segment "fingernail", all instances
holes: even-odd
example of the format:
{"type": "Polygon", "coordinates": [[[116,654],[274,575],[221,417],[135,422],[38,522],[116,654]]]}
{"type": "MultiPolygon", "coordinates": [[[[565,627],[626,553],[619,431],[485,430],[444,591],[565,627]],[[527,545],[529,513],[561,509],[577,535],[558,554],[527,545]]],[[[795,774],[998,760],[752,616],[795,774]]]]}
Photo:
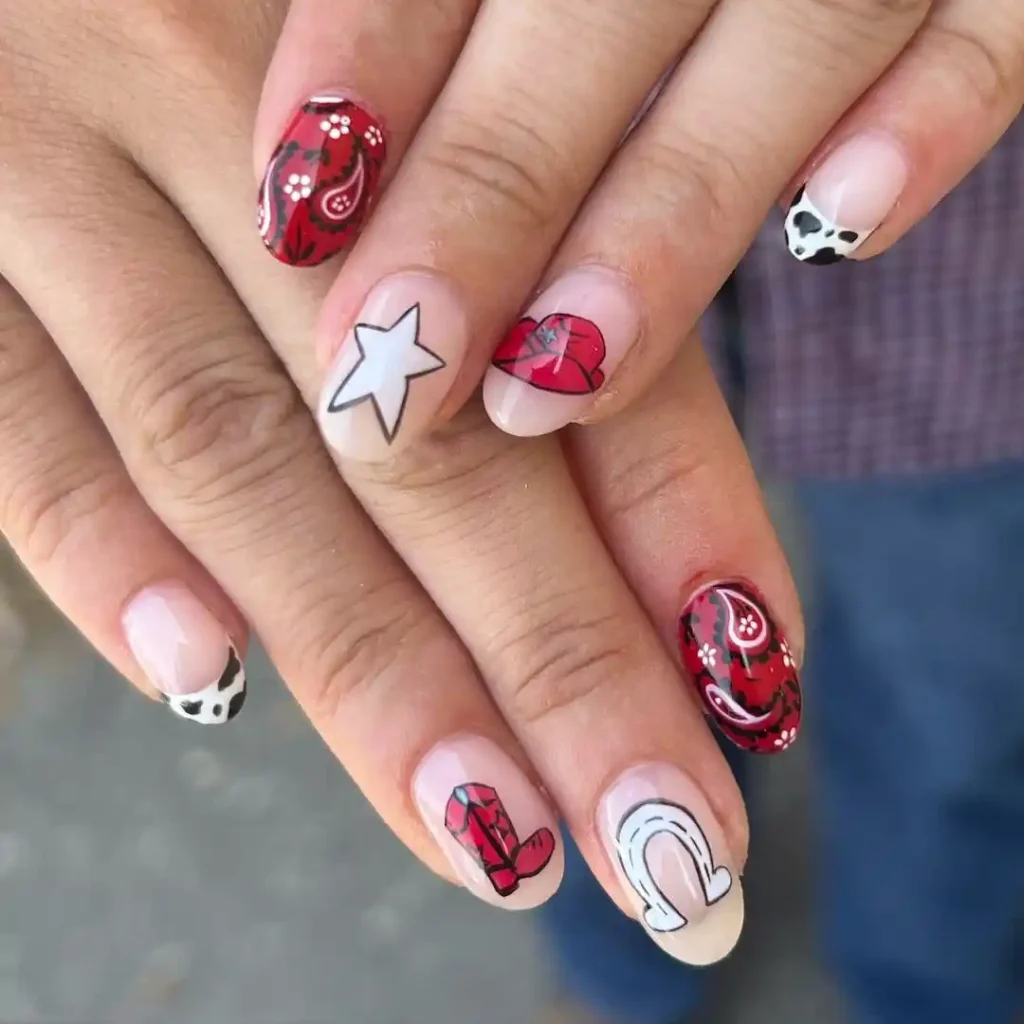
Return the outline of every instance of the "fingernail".
{"type": "Polygon", "coordinates": [[[468,331],[464,308],[453,288],[440,278],[424,273],[404,273],[385,279],[370,293],[353,327],[343,341],[321,396],[319,419],[324,438],[340,456],[363,461],[379,461],[394,455],[427,429],[448,392],[468,344],[468,331]]]}
{"type": "Polygon", "coordinates": [[[515,436],[535,436],[553,432],[581,417],[639,336],[641,316],[633,289],[620,273],[595,267],[572,271],[544,292],[497,349],[483,385],[484,403],[493,422],[504,431],[515,436]]]}
{"type": "Polygon", "coordinates": [[[690,777],[670,765],[648,764],[631,769],[613,784],[601,801],[598,814],[599,833],[624,891],[650,937],[668,954],[691,965],[707,965],[722,959],[734,948],[742,930],[744,915],[743,887],[732,862],[723,831],[702,792],[690,777]]]}
{"type": "Polygon", "coordinates": [[[853,254],[889,215],[906,186],[909,174],[909,166],[903,148],[886,133],[873,131],[856,135],[833,151],[798,192],[787,214],[785,225],[787,244],[792,254],[800,261],[815,265],[829,265],[853,254]]]}
{"type": "Polygon", "coordinates": [[[799,731],[802,711],[802,695],[795,655],[771,617],[763,597],[751,584],[739,580],[710,584],[693,595],[680,618],[679,641],[683,663],[707,711],[724,735],[745,750],[765,754],[780,753],[792,745],[799,731]]]}
{"type": "Polygon", "coordinates": [[[311,267],[322,263],[349,245],[360,229],[379,181],[386,154],[386,140],[381,124],[369,112],[338,94],[317,95],[304,104],[292,119],[270,161],[259,192],[258,227],[266,248],[279,260],[295,267],[311,267]]]}
{"type": "Polygon", "coordinates": [[[441,743],[425,759],[414,777],[413,790],[416,802],[425,823],[467,888],[485,901],[510,910],[530,909],[544,903],[558,889],[564,869],[564,858],[556,819],[548,805],[507,754],[490,741],[475,737],[463,737],[441,743]]]}
{"type": "Polygon", "coordinates": [[[136,660],[154,687],[160,691],[167,706],[180,717],[204,724],[218,724],[229,721],[239,713],[246,700],[247,688],[245,673],[237,651],[219,621],[185,586],[175,583],[164,583],[144,589],[132,599],[122,614],[122,624],[128,644],[136,660]]]}

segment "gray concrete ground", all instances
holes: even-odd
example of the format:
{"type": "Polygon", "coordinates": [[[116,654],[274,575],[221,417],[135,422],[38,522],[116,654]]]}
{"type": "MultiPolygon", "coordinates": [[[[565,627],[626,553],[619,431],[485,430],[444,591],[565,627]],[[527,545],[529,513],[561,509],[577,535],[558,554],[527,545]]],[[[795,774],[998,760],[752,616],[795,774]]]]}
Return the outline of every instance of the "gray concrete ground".
{"type": "MultiPolygon", "coordinates": [[[[383,827],[292,706],[265,658],[253,656],[251,697],[243,719],[227,728],[197,728],[181,722],[132,692],[50,610],[10,563],[0,572],[16,614],[0,607],[0,794],[0,1024],[123,1024],[533,1024],[556,986],[527,918],[491,910],[427,874],[383,827]]],[[[754,805],[755,848],[748,876],[749,928],[738,953],[714,977],[717,996],[706,1022],[826,1024],[837,1019],[832,994],[815,964],[809,917],[804,760],[798,747],[791,756],[760,767],[754,805]]]]}

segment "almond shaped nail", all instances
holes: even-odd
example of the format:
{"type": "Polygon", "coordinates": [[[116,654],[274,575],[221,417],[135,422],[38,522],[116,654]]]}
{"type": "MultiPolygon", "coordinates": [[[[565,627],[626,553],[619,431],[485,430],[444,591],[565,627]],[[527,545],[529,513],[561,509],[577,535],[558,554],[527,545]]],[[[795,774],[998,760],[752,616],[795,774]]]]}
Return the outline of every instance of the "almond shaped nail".
{"type": "Polygon", "coordinates": [[[241,712],[247,696],[246,674],[238,653],[220,622],[184,585],[171,582],[147,587],[130,601],[122,614],[122,624],[127,642],[137,662],[172,712],[182,718],[202,724],[221,724],[231,720],[241,712]]]}
{"type": "Polygon", "coordinates": [[[690,965],[707,965],[722,959],[734,948],[743,928],[744,904],[741,881],[732,861],[723,832],[702,791],[688,775],[667,764],[647,764],[630,769],[610,787],[600,803],[598,815],[599,833],[625,893],[647,933],[665,952],[690,965]]]}
{"type": "Polygon", "coordinates": [[[531,909],[543,903],[557,891],[564,869],[564,857],[557,820],[543,798],[510,757],[491,741],[476,737],[462,737],[440,743],[423,761],[412,784],[415,800],[424,821],[466,887],[484,901],[509,910],[531,909]]]}
{"type": "Polygon", "coordinates": [[[312,267],[324,262],[351,244],[359,232],[380,179],[387,151],[384,129],[374,116],[342,95],[329,93],[310,98],[293,117],[271,159],[260,188],[258,202],[258,228],[267,250],[280,261],[295,267],[312,267]]]}
{"type": "Polygon", "coordinates": [[[427,431],[451,387],[469,342],[465,310],[453,287],[439,277],[421,272],[406,272],[384,279],[370,292],[354,324],[342,342],[322,390],[318,419],[325,440],[341,457],[370,462],[388,460],[427,431]]]}
{"type": "Polygon", "coordinates": [[[708,714],[726,737],[745,750],[765,754],[781,753],[790,747],[799,733],[802,713],[802,695],[795,655],[772,618],[762,595],[747,581],[730,581],[708,584],[691,597],[679,621],[679,642],[682,661],[708,714]]]}
{"type": "Polygon", "coordinates": [[[641,320],[638,297],[624,275],[598,266],[574,270],[557,281],[541,295],[495,351],[482,390],[489,418],[502,430],[516,436],[536,436],[559,430],[584,414],[639,336],[641,320]]]}

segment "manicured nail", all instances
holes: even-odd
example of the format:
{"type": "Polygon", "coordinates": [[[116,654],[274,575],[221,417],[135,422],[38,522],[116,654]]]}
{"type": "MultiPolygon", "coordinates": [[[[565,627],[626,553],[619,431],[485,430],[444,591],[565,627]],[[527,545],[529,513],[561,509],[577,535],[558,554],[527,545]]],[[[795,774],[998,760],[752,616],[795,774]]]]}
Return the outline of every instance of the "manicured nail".
{"type": "Polygon", "coordinates": [[[379,461],[389,458],[426,431],[448,392],[468,344],[468,329],[463,305],[451,287],[440,278],[424,273],[404,273],[385,279],[370,293],[353,327],[343,341],[321,396],[319,419],[324,438],[340,456],[363,461],[379,461]]]}
{"type": "Polygon", "coordinates": [[[416,774],[412,789],[423,819],[467,888],[485,901],[510,910],[530,909],[543,903],[555,893],[563,876],[564,858],[556,819],[548,805],[512,760],[491,741],[475,737],[464,737],[440,743],[425,759],[416,774]]]}
{"type": "Polygon", "coordinates": [[[708,713],[722,732],[741,748],[755,753],[772,754],[786,750],[796,738],[801,722],[802,696],[795,656],[767,610],[764,599],[752,585],[738,580],[707,585],[692,597],[679,620],[679,641],[682,660],[708,713]]]}
{"type": "Polygon", "coordinates": [[[815,265],[826,265],[841,261],[857,250],[892,211],[907,183],[909,168],[904,151],[893,138],[883,132],[866,132],[854,136],[831,153],[795,196],[785,221],[786,240],[791,253],[800,261],[815,265]]]}
{"type": "Polygon", "coordinates": [[[381,125],[370,113],[341,95],[325,94],[312,97],[294,116],[272,157],[260,189],[258,205],[258,229],[266,247],[279,260],[295,267],[311,267],[322,263],[349,245],[360,229],[379,181],[386,154],[386,139],[381,125]]]}
{"type": "Polygon", "coordinates": [[[642,320],[634,290],[620,273],[594,267],[574,270],[545,291],[497,349],[484,382],[483,395],[488,414],[500,429],[517,436],[535,436],[553,432],[581,417],[638,337],[642,320]]]}
{"type": "Polygon", "coordinates": [[[136,660],[169,708],[181,717],[204,724],[217,724],[229,721],[239,713],[246,700],[247,688],[245,673],[237,651],[220,623],[185,586],[175,583],[165,583],[144,589],[132,599],[123,612],[122,623],[127,642],[136,660]]]}
{"type": "Polygon", "coordinates": [[[704,795],[691,778],[679,770],[665,764],[648,764],[631,769],[614,783],[603,798],[598,811],[599,833],[625,892],[645,930],[660,947],[675,958],[692,965],[707,965],[722,959],[734,948],[742,930],[744,915],[743,887],[732,863],[723,832],[704,795]]]}

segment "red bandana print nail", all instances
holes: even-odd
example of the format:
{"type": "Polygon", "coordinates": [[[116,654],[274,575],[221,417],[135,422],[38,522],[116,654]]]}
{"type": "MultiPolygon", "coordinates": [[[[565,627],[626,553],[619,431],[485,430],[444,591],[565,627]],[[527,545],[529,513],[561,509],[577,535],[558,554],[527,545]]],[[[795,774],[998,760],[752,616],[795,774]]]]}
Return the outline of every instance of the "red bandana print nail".
{"type": "Polygon", "coordinates": [[[599,328],[588,320],[567,314],[552,314],[539,323],[530,317],[522,319],[496,350],[492,362],[495,367],[540,390],[567,395],[584,395],[596,393],[603,385],[606,378],[601,366],[606,356],[605,340],[599,328]]]}
{"type": "Polygon", "coordinates": [[[680,619],[679,640],[682,658],[707,711],[724,734],[742,748],[756,753],[777,754],[787,749],[796,738],[801,723],[802,693],[793,653],[766,611],[763,597],[750,585],[738,581],[712,585],[695,595],[680,619]]]}
{"type": "Polygon", "coordinates": [[[485,872],[496,892],[504,898],[517,890],[521,881],[539,874],[549,863],[555,848],[555,838],[550,829],[540,828],[521,843],[499,796],[493,787],[470,782],[456,788],[447,805],[445,824],[447,830],[485,872]]]}
{"type": "Polygon", "coordinates": [[[386,141],[380,124],[362,108],[340,97],[323,96],[308,101],[295,116],[271,160],[259,194],[258,227],[267,249],[279,260],[295,267],[311,267],[323,262],[349,245],[362,225],[370,201],[378,185],[386,153],[386,141]]]}

